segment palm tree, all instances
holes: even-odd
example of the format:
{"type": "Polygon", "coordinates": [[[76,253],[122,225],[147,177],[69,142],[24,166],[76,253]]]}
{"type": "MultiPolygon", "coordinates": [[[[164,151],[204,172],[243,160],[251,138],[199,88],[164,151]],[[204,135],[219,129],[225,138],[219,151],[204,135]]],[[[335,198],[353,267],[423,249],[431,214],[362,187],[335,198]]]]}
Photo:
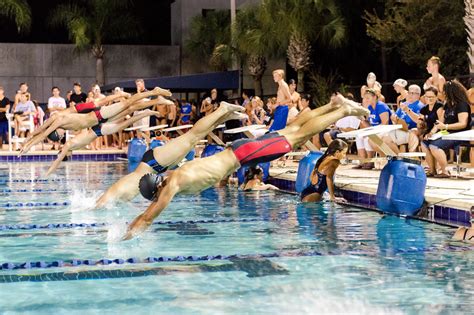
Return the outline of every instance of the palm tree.
{"type": "Polygon", "coordinates": [[[468,44],[468,48],[467,53],[469,61],[469,65],[470,77],[473,78],[474,76],[474,4],[472,0],[464,0],[465,6],[465,13],[464,20],[468,36],[467,40],[468,44]]]}
{"type": "Polygon", "coordinates": [[[199,15],[194,17],[191,22],[190,27],[191,32],[185,46],[185,51],[190,57],[199,62],[206,60],[209,65],[215,70],[220,71],[224,70],[230,65],[232,52],[229,50],[231,38],[230,25],[230,11],[216,11],[208,12],[205,16],[199,15]]]}
{"type": "Polygon", "coordinates": [[[19,33],[22,32],[28,32],[30,29],[32,20],[30,8],[26,0],[0,0],[0,16],[6,17],[14,20],[15,22],[19,33]]]}
{"type": "Polygon", "coordinates": [[[334,0],[264,0],[261,6],[261,21],[264,26],[265,34],[277,47],[273,47],[277,53],[281,47],[286,47],[286,53],[290,65],[298,74],[298,83],[300,90],[304,88],[304,74],[311,62],[310,58],[312,51],[311,42],[317,42],[332,47],[336,47],[342,44],[345,38],[346,30],[344,21],[334,0]]]}
{"type": "Polygon", "coordinates": [[[233,37],[231,39],[231,33],[230,16],[228,11],[217,11],[208,13],[206,16],[197,16],[193,18],[191,25],[191,33],[186,45],[186,52],[195,59],[199,61],[207,60],[210,65],[213,69],[221,71],[226,69],[231,66],[233,57],[240,63],[245,63],[249,72],[254,80],[254,87],[257,95],[262,95],[262,85],[261,81],[266,68],[266,57],[275,55],[276,44],[268,39],[260,21],[260,6],[251,6],[240,9],[237,14],[233,37]]]}
{"type": "Polygon", "coordinates": [[[234,31],[232,44],[239,60],[246,65],[248,70],[254,81],[254,85],[255,95],[263,96],[262,79],[267,67],[267,57],[275,56],[278,52],[275,52],[275,47],[272,47],[273,43],[269,42],[270,37],[266,35],[263,23],[261,23],[261,6],[250,6],[242,8],[237,14],[236,19],[236,25],[234,25],[234,31]]]}
{"type": "Polygon", "coordinates": [[[140,33],[137,20],[130,12],[130,2],[127,0],[84,0],[79,3],[73,2],[59,5],[52,13],[50,19],[51,26],[66,26],[70,37],[77,49],[83,51],[89,48],[96,60],[96,80],[99,85],[105,84],[104,65],[104,59],[105,53],[104,42],[112,40],[119,40],[136,36],[140,33]]]}

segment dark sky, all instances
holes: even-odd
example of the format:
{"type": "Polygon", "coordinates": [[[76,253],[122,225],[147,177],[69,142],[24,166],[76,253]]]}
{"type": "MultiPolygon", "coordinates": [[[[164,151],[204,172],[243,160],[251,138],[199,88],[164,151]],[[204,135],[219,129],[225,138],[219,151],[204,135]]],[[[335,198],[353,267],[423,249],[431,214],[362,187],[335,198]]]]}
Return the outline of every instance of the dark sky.
{"type": "MultiPolygon", "coordinates": [[[[51,28],[47,23],[50,12],[59,4],[69,2],[64,0],[46,0],[42,1],[34,0],[28,0],[33,14],[33,22],[31,30],[29,34],[18,34],[13,21],[2,18],[0,20],[0,42],[35,43],[70,43],[66,30],[57,28],[51,28]]],[[[140,38],[116,42],[116,44],[140,44],[163,45],[169,45],[171,41],[170,34],[170,0],[132,0],[133,6],[132,12],[140,22],[143,29],[143,33],[140,38]]],[[[82,2],[77,0],[73,2],[82,2]]]]}

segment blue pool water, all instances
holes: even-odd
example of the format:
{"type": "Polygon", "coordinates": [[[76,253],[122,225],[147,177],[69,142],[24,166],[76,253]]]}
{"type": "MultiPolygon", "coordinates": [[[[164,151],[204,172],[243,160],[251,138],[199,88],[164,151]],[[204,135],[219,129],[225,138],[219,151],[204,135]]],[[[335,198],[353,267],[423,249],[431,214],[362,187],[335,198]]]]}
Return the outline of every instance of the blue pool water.
{"type": "Polygon", "coordinates": [[[126,163],[73,162],[65,164],[54,178],[61,181],[37,182],[16,182],[15,179],[34,180],[48,168],[47,163],[5,164],[1,167],[0,188],[1,204],[68,202],[68,206],[0,207],[0,264],[44,261],[46,268],[52,261],[64,261],[66,265],[59,268],[0,270],[0,314],[158,314],[224,314],[353,313],[366,314],[389,313],[470,313],[474,306],[474,255],[472,246],[450,240],[454,229],[414,220],[407,220],[358,209],[329,204],[301,205],[295,196],[276,192],[241,193],[231,189],[208,190],[197,196],[178,196],[158,219],[175,221],[156,225],[139,239],[126,242],[117,241],[129,221],[146,208],[148,202],[139,196],[130,203],[99,211],[88,210],[97,196],[111,184],[126,173],[126,163]],[[138,262],[100,266],[89,265],[71,266],[67,264],[73,260],[127,259],[133,257],[138,262]],[[39,226],[56,223],[89,223],[85,226],[21,229],[18,225],[35,224],[39,226]],[[177,261],[147,263],[146,258],[166,256],[177,261]],[[203,223],[188,222],[203,219],[212,221],[203,223]],[[178,261],[197,258],[208,259],[197,261],[178,261]],[[95,223],[107,223],[102,226],[91,226],[95,223]]]}

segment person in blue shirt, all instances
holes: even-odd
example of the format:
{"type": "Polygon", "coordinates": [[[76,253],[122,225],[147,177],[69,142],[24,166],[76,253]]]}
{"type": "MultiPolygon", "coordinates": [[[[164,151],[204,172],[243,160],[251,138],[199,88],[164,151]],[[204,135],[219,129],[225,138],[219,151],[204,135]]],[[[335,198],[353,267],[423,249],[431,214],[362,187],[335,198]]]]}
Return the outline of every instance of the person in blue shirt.
{"type": "MultiPolygon", "coordinates": [[[[366,89],[363,98],[363,106],[366,106],[370,112],[369,116],[368,116],[366,121],[361,121],[360,129],[374,126],[391,124],[390,118],[391,112],[390,108],[384,103],[378,99],[378,91],[373,89],[366,89]]],[[[374,150],[371,145],[368,137],[356,137],[356,144],[358,153],[358,157],[362,159],[370,158],[374,158],[374,150]]],[[[369,170],[374,168],[374,163],[363,163],[353,168],[360,169],[365,169],[369,170]]]]}
{"type": "Polygon", "coordinates": [[[184,104],[183,102],[180,108],[180,115],[178,123],[178,125],[182,125],[189,124],[191,121],[192,107],[190,103],[186,102],[184,104]]]}
{"type": "MultiPolygon", "coordinates": [[[[402,125],[402,129],[394,130],[385,135],[382,139],[396,154],[400,153],[399,145],[408,144],[408,152],[415,152],[419,143],[418,138],[415,132],[409,132],[417,127],[416,117],[415,120],[411,118],[410,113],[417,115],[419,114],[421,109],[424,105],[420,100],[421,92],[421,88],[417,85],[409,85],[408,92],[407,101],[400,104],[400,108],[390,117],[393,124],[402,125]]],[[[379,154],[384,154],[380,150],[379,154]]]]}

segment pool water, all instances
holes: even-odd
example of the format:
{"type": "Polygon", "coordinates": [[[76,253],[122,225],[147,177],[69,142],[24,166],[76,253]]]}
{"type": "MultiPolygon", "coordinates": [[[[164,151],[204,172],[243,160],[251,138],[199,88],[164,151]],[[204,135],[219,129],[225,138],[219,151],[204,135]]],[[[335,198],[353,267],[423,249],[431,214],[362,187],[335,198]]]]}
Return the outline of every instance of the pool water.
{"type": "Polygon", "coordinates": [[[196,196],[178,196],[157,220],[173,222],[156,224],[140,238],[125,242],[118,241],[129,221],[146,208],[149,202],[139,196],[130,203],[96,211],[89,210],[100,193],[126,173],[126,164],[121,162],[70,162],[65,164],[53,178],[59,181],[37,182],[15,182],[14,179],[35,179],[49,168],[47,163],[6,164],[1,167],[0,188],[0,224],[10,229],[0,229],[0,263],[46,262],[64,261],[66,266],[30,269],[0,270],[0,314],[150,314],[303,314],[342,313],[346,314],[471,313],[474,306],[474,261],[473,246],[450,240],[454,229],[414,220],[410,220],[328,203],[300,204],[296,196],[279,192],[259,192],[245,193],[230,189],[210,189],[196,196]],[[105,266],[88,265],[72,266],[66,263],[75,260],[99,260],[105,258],[112,260],[134,258],[134,263],[112,264],[105,266]],[[35,224],[39,226],[57,223],[88,223],[84,226],[22,229],[15,225],[35,224]],[[4,206],[19,203],[69,202],[68,206],[4,206]],[[148,257],[167,257],[176,261],[148,262],[148,257]]]}

